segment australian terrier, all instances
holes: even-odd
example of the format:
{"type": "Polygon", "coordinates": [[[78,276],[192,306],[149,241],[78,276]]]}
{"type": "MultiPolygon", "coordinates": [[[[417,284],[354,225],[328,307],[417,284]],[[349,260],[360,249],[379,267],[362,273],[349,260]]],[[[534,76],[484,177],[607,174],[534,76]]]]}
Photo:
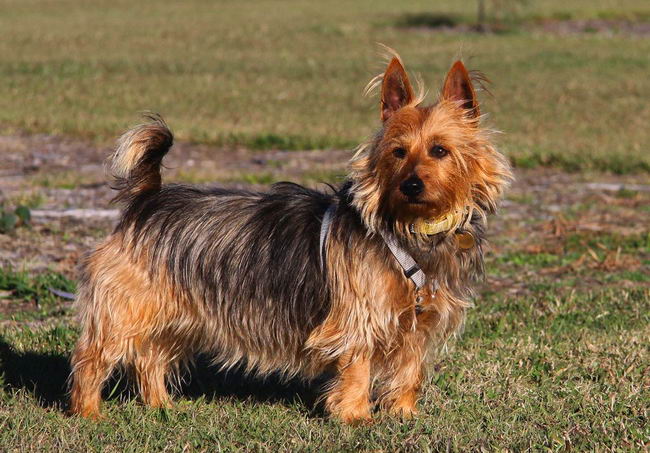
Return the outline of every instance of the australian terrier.
{"type": "Polygon", "coordinates": [[[511,176],[508,164],[492,145],[490,131],[482,127],[474,83],[476,79],[459,60],[450,69],[436,104],[423,106],[423,95],[415,92],[397,54],[374,83],[381,90],[381,129],[352,157],[348,179],[334,190],[321,192],[290,183],[274,184],[268,193],[161,183],[160,163],[172,145],[173,135],[159,116],[123,135],[111,160],[118,200],[125,206],[114,232],[85,259],[78,297],[82,331],[72,357],[71,411],[85,416],[99,416],[102,386],[118,364],[133,370],[143,403],[156,407],[169,405],[168,384],[198,353],[206,354],[224,369],[238,365],[261,377],[274,373],[311,379],[331,370],[334,376],[322,395],[328,413],[349,424],[370,419],[374,405],[406,418],[416,413],[417,395],[423,381],[427,351],[444,342],[461,327],[471,293],[470,283],[482,274],[485,216],[493,211],[511,176]]]}

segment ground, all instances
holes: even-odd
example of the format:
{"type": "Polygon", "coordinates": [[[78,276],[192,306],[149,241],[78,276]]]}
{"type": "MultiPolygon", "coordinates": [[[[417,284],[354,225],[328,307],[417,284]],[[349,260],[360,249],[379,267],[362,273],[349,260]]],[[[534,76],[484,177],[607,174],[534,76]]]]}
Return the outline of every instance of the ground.
{"type": "MultiPolygon", "coordinates": [[[[501,147],[518,166],[550,165],[574,171],[592,169],[619,172],[650,171],[650,158],[646,145],[650,140],[649,71],[650,38],[641,32],[650,22],[647,0],[546,0],[532,3],[518,16],[503,18],[509,25],[516,19],[521,26],[489,34],[445,30],[430,21],[435,13],[459,27],[471,27],[475,12],[474,2],[415,0],[397,5],[391,0],[377,0],[372,3],[339,1],[306,2],[297,7],[292,0],[265,0],[248,9],[238,2],[170,1],[136,3],[126,0],[95,0],[91,9],[81,0],[5,0],[8,5],[0,20],[5,39],[0,40],[0,132],[50,133],[86,137],[106,145],[137,119],[137,112],[148,110],[163,113],[181,140],[218,145],[242,145],[257,149],[312,149],[352,147],[373,131],[377,100],[363,96],[364,85],[384,68],[380,42],[399,51],[412,77],[421,76],[430,101],[435,99],[446,72],[456,58],[463,58],[471,70],[480,70],[493,82],[487,86],[492,96],[481,93],[489,126],[505,132],[501,147]],[[581,32],[574,23],[589,20],[601,23],[581,32]]],[[[524,2],[520,0],[485,0],[494,6],[524,2]]]]}
{"type": "MultiPolygon", "coordinates": [[[[145,448],[252,449],[393,449],[490,448],[505,445],[518,448],[612,446],[639,448],[648,442],[647,416],[650,379],[648,350],[650,299],[650,186],[643,175],[572,174],[552,169],[519,170],[498,215],[489,219],[491,248],[487,256],[487,280],[482,284],[463,334],[432,360],[430,377],[425,387],[420,417],[407,422],[381,417],[374,426],[353,429],[325,419],[314,404],[318,386],[257,382],[238,375],[223,375],[202,365],[182,391],[173,410],[160,411],[143,408],[122,381],[110,385],[106,421],[90,422],[65,416],[65,381],[68,371],[67,357],[77,333],[72,304],[51,294],[49,287],[71,291],[78,259],[110,230],[116,208],[108,204],[113,193],[104,182],[103,161],[110,151],[87,142],[44,136],[3,136],[1,145],[11,156],[2,169],[0,188],[4,197],[32,205],[32,228],[19,227],[13,234],[0,235],[3,294],[0,305],[0,359],[5,382],[0,398],[0,443],[27,451],[36,444],[70,449],[82,444],[118,451],[125,442],[145,448]],[[86,209],[91,217],[49,217],[67,208],[86,209]]],[[[165,180],[216,184],[261,189],[280,178],[316,185],[339,180],[351,151],[252,151],[180,143],[170,152],[165,180]]]]}
{"type": "Polygon", "coordinates": [[[650,155],[650,58],[650,11],[647,0],[545,0],[541,1],[487,0],[489,23],[477,27],[474,2],[441,1],[305,2],[266,0],[253,4],[239,2],[95,0],[91,9],[81,0],[4,0],[0,23],[0,205],[0,451],[467,451],[647,451],[650,446],[650,155]],[[179,139],[165,162],[164,180],[265,190],[271,183],[286,179],[315,187],[342,181],[353,147],[372,133],[378,122],[377,98],[362,96],[364,84],[383,68],[378,41],[399,50],[413,78],[420,74],[433,102],[448,66],[458,57],[493,81],[479,93],[485,126],[499,130],[494,140],[515,167],[515,180],[496,215],[489,218],[490,248],[486,255],[486,279],[479,284],[463,333],[431,357],[418,417],[404,421],[378,413],[373,424],[352,428],[326,418],[316,401],[321,383],[257,381],[234,371],[222,374],[199,359],[167,411],[144,408],[125,380],[116,375],[105,390],[105,419],[92,421],[66,416],[68,357],[78,334],[74,304],[51,290],[74,292],[78,260],[111,230],[117,214],[103,169],[117,135],[138,120],[138,111],[161,112],[179,139]],[[17,205],[30,208],[31,221],[5,229],[17,205]]]}

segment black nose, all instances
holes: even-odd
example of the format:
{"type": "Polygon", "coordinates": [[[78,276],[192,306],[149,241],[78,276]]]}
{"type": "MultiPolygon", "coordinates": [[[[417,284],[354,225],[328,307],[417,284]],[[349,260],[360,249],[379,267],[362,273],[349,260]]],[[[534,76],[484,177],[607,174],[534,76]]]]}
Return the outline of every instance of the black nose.
{"type": "Polygon", "coordinates": [[[415,176],[411,176],[411,177],[405,180],[400,186],[400,191],[408,197],[415,197],[422,193],[424,186],[423,181],[419,177],[415,176]]]}

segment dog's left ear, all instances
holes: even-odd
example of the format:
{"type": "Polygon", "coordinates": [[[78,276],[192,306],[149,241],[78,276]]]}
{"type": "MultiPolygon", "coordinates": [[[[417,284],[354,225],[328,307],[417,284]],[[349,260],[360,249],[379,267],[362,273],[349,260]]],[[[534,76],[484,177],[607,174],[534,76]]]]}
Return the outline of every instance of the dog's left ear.
{"type": "Polygon", "coordinates": [[[393,113],[402,107],[410,103],[414,97],[414,93],[405,70],[399,59],[395,57],[390,62],[384,74],[381,89],[381,120],[385,121],[392,116],[393,113]]]}
{"type": "Polygon", "coordinates": [[[459,101],[463,101],[462,107],[468,110],[469,116],[475,118],[480,116],[480,112],[477,97],[468,71],[462,62],[458,60],[453,65],[446,77],[441,96],[442,99],[459,101]]]}

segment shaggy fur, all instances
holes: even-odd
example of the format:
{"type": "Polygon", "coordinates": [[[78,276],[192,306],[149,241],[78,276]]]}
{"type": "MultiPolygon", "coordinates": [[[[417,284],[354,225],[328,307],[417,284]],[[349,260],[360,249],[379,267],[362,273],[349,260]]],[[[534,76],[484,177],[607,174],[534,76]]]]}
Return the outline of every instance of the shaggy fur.
{"type": "Polygon", "coordinates": [[[428,348],[444,341],[461,326],[470,294],[470,282],[482,273],[485,215],[493,211],[510,174],[507,164],[490,143],[490,134],[480,126],[478,105],[469,73],[459,61],[450,70],[438,103],[422,107],[422,97],[416,97],[397,55],[381,77],[381,128],[370,142],[361,145],[351,162],[349,180],[331,192],[320,192],[289,183],[278,183],[265,193],[161,184],[160,164],[172,144],[172,134],[159,117],[121,137],[112,161],[118,200],[124,204],[122,218],[112,234],[84,260],[78,300],[83,331],[72,356],[72,412],[87,416],[98,416],[102,385],[118,364],[134,369],[143,402],[153,406],[169,405],[168,381],[198,353],[206,353],[225,369],[242,363],[249,372],[265,375],[275,372],[311,379],[330,369],[336,376],[324,394],[327,411],[348,423],[370,419],[373,402],[395,414],[408,416],[414,413],[428,348]],[[387,247],[380,234],[394,235],[416,260],[427,276],[427,287],[418,295],[387,247]],[[418,220],[435,218],[458,208],[468,213],[451,231],[429,236],[408,230],[418,220]],[[331,204],[337,205],[325,249],[325,269],[320,268],[319,234],[324,213],[331,204]],[[460,230],[473,234],[476,246],[462,251],[453,233],[460,230]],[[406,194],[403,183],[414,178],[422,182],[421,194],[406,194]]]}

